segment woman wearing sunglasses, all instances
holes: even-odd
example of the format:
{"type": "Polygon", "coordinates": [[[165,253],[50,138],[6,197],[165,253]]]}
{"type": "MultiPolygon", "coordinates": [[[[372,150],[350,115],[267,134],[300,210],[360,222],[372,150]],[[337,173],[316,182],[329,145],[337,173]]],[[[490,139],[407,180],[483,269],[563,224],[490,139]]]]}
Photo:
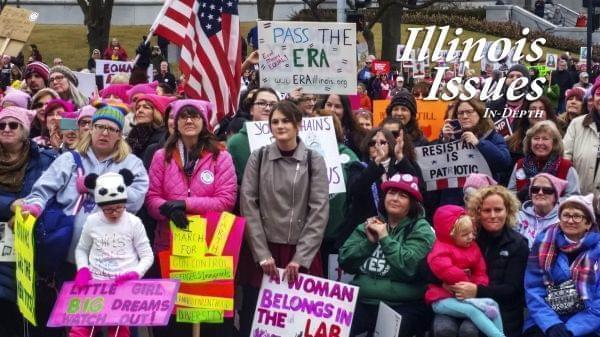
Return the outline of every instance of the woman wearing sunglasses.
{"type": "Polygon", "coordinates": [[[539,173],[547,173],[560,179],[567,180],[568,185],[565,191],[565,196],[580,194],[580,187],[578,173],[573,166],[570,160],[563,157],[564,153],[563,141],[560,132],[555,124],[551,121],[540,121],[529,129],[522,144],[525,157],[518,160],[515,165],[509,181],[508,188],[513,191],[517,192],[518,198],[523,202],[530,199],[529,190],[529,180],[539,173]]]}
{"type": "MultiPolygon", "coordinates": [[[[33,184],[48,167],[54,158],[54,154],[49,150],[39,148],[36,143],[29,140],[30,121],[27,117],[27,109],[11,106],[0,111],[0,222],[7,223],[14,214],[12,205],[14,201],[27,195],[31,190],[33,184]]],[[[0,336],[19,336],[22,328],[21,316],[17,308],[16,295],[15,262],[0,262],[0,303],[3,313],[0,317],[0,336]]],[[[5,234],[5,225],[0,228],[1,233],[5,234]]]]}

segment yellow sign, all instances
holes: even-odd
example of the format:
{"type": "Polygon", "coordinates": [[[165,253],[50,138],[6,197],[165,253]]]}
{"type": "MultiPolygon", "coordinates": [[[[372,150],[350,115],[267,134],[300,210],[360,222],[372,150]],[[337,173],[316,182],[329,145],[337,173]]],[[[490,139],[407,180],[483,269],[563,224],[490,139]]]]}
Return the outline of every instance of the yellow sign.
{"type": "Polygon", "coordinates": [[[221,216],[208,250],[208,253],[212,255],[218,256],[222,255],[228,237],[233,226],[236,217],[232,214],[227,212],[222,212],[221,216]]]}
{"type": "Polygon", "coordinates": [[[14,230],[15,228],[14,237],[16,264],[17,296],[17,302],[19,310],[30,323],[36,326],[35,309],[35,276],[34,253],[34,233],[35,217],[29,215],[24,219],[21,213],[20,207],[17,207],[15,213],[14,230]]]}
{"type": "Polygon", "coordinates": [[[171,231],[173,238],[172,254],[179,256],[194,256],[199,257],[204,255],[206,251],[206,220],[197,216],[189,217],[189,225],[187,230],[178,228],[171,222],[171,231]]]}
{"type": "Polygon", "coordinates": [[[182,293],[177,293],[177,300],[176,304],[179,305],[195,308],[211,309],[218,310],[233,310],[234,307],[233,298],[216,297],[208,296],[201,296],[182,293]]]}
{"type": "Polygon", "coordinates": [[[190,323],[199,323],[203,322],[208,323],[223,323],[224,319],[224,311],[220,310],[198,309],[196,308],[178,308],[176,318],[177,322],[190,323]]]}
{"type": "Polygon", "coordinates": [[[232,268],[222,268],[218,269],[198,270],[194,271],[174,272],[170,273],[170,278],[174,279],[178,279],[184,282],[193,283],[198,283],[219,280],[233,280],[233,272],[232,268]]]}
{"type": "Polygon", "coordinates": [[[201,258],[197,258],[176,256],[170,256],[170,266],[172,270],[188,270],[192,271],[201,270],[199,271],[205,270],[227,268],[233,270],[233,256],[209,256],[201,258]]]}

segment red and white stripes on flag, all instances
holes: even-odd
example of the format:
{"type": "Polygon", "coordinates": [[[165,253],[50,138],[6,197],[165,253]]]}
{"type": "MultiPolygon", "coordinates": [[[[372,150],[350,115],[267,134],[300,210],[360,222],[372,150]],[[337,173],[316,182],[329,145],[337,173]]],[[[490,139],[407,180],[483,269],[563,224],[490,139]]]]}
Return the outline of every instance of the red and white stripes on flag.
{"type": "Polygon", "coordinates": [[[169,0],[162,8],[151,29],[154,33],[164,37],[181,48],[180,69],[187,80],[184,90],[188,97],[206,99],[214,105],[215,109],[209,122],[212,127],[216,126],[223,117],[235,113],[239,99],[241,69],[241,44],[239,28],[238,0],[169,0]]]}

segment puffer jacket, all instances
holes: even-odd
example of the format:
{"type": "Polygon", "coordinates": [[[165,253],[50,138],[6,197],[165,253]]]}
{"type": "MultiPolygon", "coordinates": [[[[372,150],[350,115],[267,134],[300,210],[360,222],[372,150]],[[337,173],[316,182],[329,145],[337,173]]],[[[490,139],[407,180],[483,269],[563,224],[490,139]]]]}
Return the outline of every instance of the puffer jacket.
{"type": "MultiPolygon", "coordinates": [[[[473,241],[469,247],[460,247],[455,244],[454,240],[450,234],[453,228],[455,221],[461,216],[466,215],[464,208],[458,206],[448,205],[440,208],[436,212],[433,219],[436,236],[436,240],[431,251],[427,257],[427,261],[431,270],[436,277],[443,282],[451,285],[460,282],[472,282],[478,285],[488,285],[489,281],[486,269],[486,265],[481,252],[477,244],[473,241]],[[466,272],[469,271],[470,275],[466,272]]],[[[454,297],[451,293],[444,289],[441,285],[435,284],[430,284],[425,294],[425,300],[428,305],[442,299],[454,297]]]]}
{"type": "Polygon", "coordinates": [[[518,220],[517,222],[518,226],[516,229],[521,235],[525,237],[528,241],[529,248],[531,248],[537,235],[549,226],[559,222],[558,215],[558,204],[547,214],[544,216],[538,216],[535,212],[532,201],[526,201],[522,206],[518,216],[518,220]]]}
{"type": "MultiPolygon", "coordinates": [[[[31,190],[34,183],[50,165],[56,156],[52,151],[40,148],[36,144],[31,142],[29,154],[30,158],[27,164],[22,190],[16,193],[4,191],[0,187],[0,222],[7,222],[13,215],[10,210],[10,206],[16,199],[25,197],[31,190]]],[[[15,263],[3,262],[0,265],[0,299],[16,302],[16,286],[15,263]]]]}
{"type": "Polygon", "coordinates": [[[197,163],[191,176],[189,179],[173,158],[167,163],[165,159],[165,150],[161,149],[154,155],[149,172],[150,187],[146,197],[147,210],[153,218],[157,220],[154,247],[155,251],[160,252],[168,249],[170,244],[170,231],[167,218],[160,214],[159,207],[169,200],[185,200],[187,214],[204,214],[208,211],[222,212],[231,210],[235,204],[237,187],[236,182],[236,175],[230,154],[225,151],[221,151],[215,160],[212,153],[203,153],[197,163]]]}
{"type": "Polygon", "coordinates": [[[303,141],[299,140],[297,148],[291,157],[283,157],[275,142],[255,151],[249,157],[243,178],[240,201],[242,215],[246,217],[246,227],[245,236],[256,263],[272,257],[267,243],[295,245],[297,249],[292,260],[304,268],[309,268],[322,242],[328,219],[329,209],[328,197],[329,187],[325,161],[316,151],[308,149],[303,141]],[[308,158],[311,154],[311,169],[308,168],[308,158]]]}

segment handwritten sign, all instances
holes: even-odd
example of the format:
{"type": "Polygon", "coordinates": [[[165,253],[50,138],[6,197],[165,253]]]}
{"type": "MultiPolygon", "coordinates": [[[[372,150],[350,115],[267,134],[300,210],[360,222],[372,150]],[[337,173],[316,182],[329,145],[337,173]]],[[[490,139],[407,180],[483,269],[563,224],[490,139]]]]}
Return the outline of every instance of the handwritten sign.
{"type": "Polygon", "coordinates": [[[173,238],[173,255],[182,256],[203,256],[206,249],[206,220],[197,216],[189,217],[189,224],[187,229],[180,229],[171,223],[171,231],[173,238]]]}
{"type": "Polygon", "coordinates": [[[223,323],[224,319],[223,311],[221,310],[200,309],[194,308],[181,308],[177,310],[177,314],[176,318],[177,322],[190,323],[223,323]]]}
{"type": "Polygon", "coordinates": [[[223,250],[232,227],[235,220],[235,216],[233,214],[224,212],[226,213],[222,213],[221,218],[216,229],[209,248],[208,249],[208,254],[219,256],[222,254],[223,250]]]}
{"type": "Polygon", "coordinates": [[[427,185],[427,191],[440,190],[450,188],[462,188],[467,176],[472,173],[483,173],[492,176],[491,171],[487,162],[479,150],[475,147],[468,143],[460,141],[443,143],[415,148],[417,155],[417,161],[422,171],[424,180],[427,185]]]}
{"type": "Polygon", "coordinates": [[[8,226],[6,222],[0,222],[0,262],[16,262],[15,256],[14,249],[14,236],[12,230],[8,226]]]}
{"type": "MultiPolygon", "coordinates": [[[[117,74],[122,73],[131,74],[134,68],[134,63],[132,62],[119,61],[107,60],[96,60],[96,75],[100,75],[103,76],[103,81],[104,87],[110,84],[113,76],[117,74]]],[[[147,75],[150,83],[153,81],[153,67],[151,63],[147,70],[147,75]]]]}
{"type": "Polygon", "coordinates": [[[424,135],[428,140],[432,141],[438,138],[441,130],[443,127],[445,119],[445,115],[448,108],[448,102],[440,100],[432,101],[426,101],[419,99],[416,100],[417,106],[417,118],[420,129],[422,130],[424,135]]]}
{"type": "Polygon", "coordinates": [[[16,57],[28,40],[35,26],[38,17],[38,13],[24,8],[18,8],[10,6],[5,6],[0,14],[0,53],[16,57]]]}
{"type": "Polygon", "coordinates": [[[262,21],[258,23],[260,80],[261,86],[270,87],[282,92],[289,92],[301,86],[305,93],[321,94],[332,93],[349,95],[355,93],[357,84],[356,71],[356,24],[350,23],[279,21],[262,21]]]}
{"type": "Polygon", "coordinates": [[[170,265],[172,270],[208,270],[226,268],[233,268],[233,257],[229,256],[210,256],[199,258],[187,257],[175,256],[171,256],[170,261],[170,265]]]}
{"type": "MultiPolygon", "coordinates": [[[[271,279],[265,275],[263,279],[254,316],[251,334],[253,336],[328,336],[345,337],[349,336],[358,294],[358,287],[304,274],[299,274],[298,279],[292,283],[271,279]]],[[[284,271],[279,269],[280,277],[284,271]]]]}
{"type": "MultiPolygon", "coordinates": [[[[315,117],[313,118],[303,118],[299,136],[306,145],[311,149],[318,152],[324,159],[328,170],[329,192],[331,194],[345,192],[345,185],[339,152],[332,118],[330,117],[315,117]]],[[[248,135],[250,150],[253,151],[271,143],[273,138],[267,121],[261,121],[259,122],[247,122],[246,127],[248,131],[248,135]]]]}
{"type": "Polygon", "coordinates": [[[129,281],[117,286],[113,281],[90,281],[86,286],[76,286],[74,282],[65,282],[59,294],[48,322],[48,327],[73,326],[114,326],[118,325],[135,326],[163,326],[167,325],[175,303],[175,297],[179,287],[179,281],[162,279],[152,280],[145,280],[129,281]]]}
{"type": "Polygon", "coordinates": [[[34,254],[35,256],[34,232],[35,218],[30,214],[24,219],[21,213],[21,208],[18,206],[15,212],[14,229],[15,227],[14,239],[16,262],[17,300],[18,307],[23,316],[33,325],[37,326],[35,314],[35,302],[36,295],[34,254]]]}
{"type": "Polygon", "coordinates": [[[210,309],[221,310],[233,310],[233,298],[218,297],[210,296],[203,296],[180,293],[177,296],[177,304],[189,307],[196,308],[210,309]]]}

